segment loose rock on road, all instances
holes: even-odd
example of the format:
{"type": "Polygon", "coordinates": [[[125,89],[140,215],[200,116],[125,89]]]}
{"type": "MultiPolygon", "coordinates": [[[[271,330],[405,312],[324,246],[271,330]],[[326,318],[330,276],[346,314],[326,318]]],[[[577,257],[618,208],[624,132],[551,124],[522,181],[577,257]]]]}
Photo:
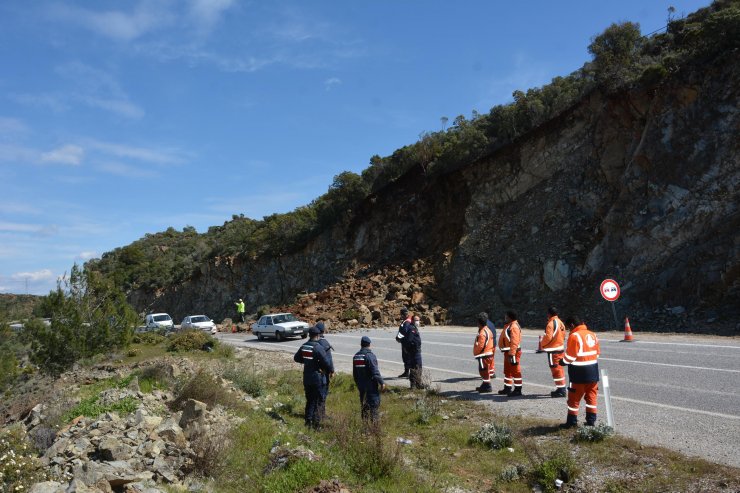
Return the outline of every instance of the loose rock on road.
{"type": "MultiPolygon", "coordinates": [[[[716,462],[740,468],[740,453],[737,448],[740,438],[740,341],[718,337],[642,334],[632,343],[622,343],[618,333],[599,334],[602,348],[599,368],[608,370],[612,393],[615,427],[618,433],[634,438],[647,445],[658,445],[716,462]]],[[[554,387],[544,354],[534,354],[541,331],[523,330],[522,370],[524,379],[523,398],[508,398],[493,394],[479,395],[474,389],[480,382],[472,350],[476,328],[422,328],[424,367],[445,396],[483,401],[497,412],[508,415],[529,415],[564,422],[566,413],[565,398],[553,399],[548,394],[554,387]]],[[[396,331],[392,328],[326,334],[334,348],[334,363],[338,371],[351,371],[351,357],[359,348],[360,337],[365,334],[371,337],[383,376],[391,383],[408,386],[408,381],[394,378],[403,370],[399,346],[394,339],[396,331]]],[[[302,344],[301,338],[282,342],[259,341],[249,333],[222,333],[217,336],[225,342],[238,346],[293,352],[302,344]]],[[[497,348],[496,361],[497,379],[492,381],[495,390],[503,386],[503,357],[497,348]]],[[[603,400],[603,389],[600,383],[599,405],[599,421],[606,422],[606,410],[603,400]]]]}

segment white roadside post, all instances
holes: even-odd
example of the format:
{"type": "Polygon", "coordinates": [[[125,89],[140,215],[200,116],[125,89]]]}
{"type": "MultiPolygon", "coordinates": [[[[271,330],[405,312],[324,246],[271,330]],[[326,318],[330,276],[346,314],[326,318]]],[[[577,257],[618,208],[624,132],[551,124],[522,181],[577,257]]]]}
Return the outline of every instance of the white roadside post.
{"type": "Polygon", "coordinates": [[[614,424],[613,413],[611,403],[610,388],[607,370],[603,369],[601,371],[601,378],[603,389],[606,409],[607,415],[607,425],[614,429],[614,424]]]}

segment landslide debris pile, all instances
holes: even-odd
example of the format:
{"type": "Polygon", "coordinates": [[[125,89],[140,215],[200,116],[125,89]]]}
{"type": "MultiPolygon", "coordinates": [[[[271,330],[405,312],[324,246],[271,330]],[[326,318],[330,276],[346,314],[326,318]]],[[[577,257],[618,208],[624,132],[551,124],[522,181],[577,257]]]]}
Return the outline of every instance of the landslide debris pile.
{"type": "Polygon", "coordinates": [[[298,295],[296,303],[280,308],[292,312],[303,319],[313,321],[323,318],[332,323],[332,328],[339,329],[346,327],[374,327],[394,325],[398,319],[400,308],[405,307],[419,316],[424,325],[444,325],[447,320],[447,311],[435,301],[434,295],[436,287],[435,280],[431,265],[423,260],[417,260],[405,268],[401,266],[390,266],[374,270],[367,265],[355,267],[348,271],[342,280],[318,292],[298,295]]]}

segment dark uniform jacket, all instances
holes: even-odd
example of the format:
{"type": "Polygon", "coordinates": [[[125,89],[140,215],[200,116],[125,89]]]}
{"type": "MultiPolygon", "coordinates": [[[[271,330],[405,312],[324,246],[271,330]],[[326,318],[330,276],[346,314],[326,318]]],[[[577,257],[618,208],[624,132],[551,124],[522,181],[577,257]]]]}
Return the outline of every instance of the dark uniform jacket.
{"type": "Polygon", "coordinates": [[[333,367],[333,359],[331,354],[331,350],[333,350],[333,348],[329,341],[322,336],[321,336],[318,342],[324,348],[326,356],[330,365],[333,367]]]}
{"type": "Polygon", "coordinates": [[[379,393],[379,389],[384,383],[379,370],[376,357],[369,348],[363,348],[355,354],[353,358],[353,374],[354,380],[359,390],[372,393],[379,393]]]}
{"type": "Polygon", "coordinates": [[[324,381],[324,375],[334,372],[334,368],[323,347],[318,341],[309,341],[301,346],[294,356],[294,361],[304,364],[303,373],[303,385],[316,386],[322,385],[324,381]]]}

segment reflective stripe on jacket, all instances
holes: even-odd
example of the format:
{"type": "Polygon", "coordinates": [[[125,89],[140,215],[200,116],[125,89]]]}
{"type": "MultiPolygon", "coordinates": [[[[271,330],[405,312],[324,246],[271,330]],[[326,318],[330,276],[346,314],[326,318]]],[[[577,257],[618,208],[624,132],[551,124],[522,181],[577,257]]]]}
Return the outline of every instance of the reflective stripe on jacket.
{"type": "Polygon", "coordinates": [[[599,381],[598,364],[598,358],[600,354],[600,347],[598,339],[594,333],[589,330],[584,323],[572,329],[568,338],[567,346],[563,358],[563,362],[569,365],[569,375],[571,383],[587,383],[599,381]]]}
{"type": "Polygon", "coordinates": [[[499,348],[502,353],[507,353],[510,355],[515,355],[520,348],[521,340],[521,329],[517,321],[514,321],[504,326],[499,339],[499,348]]]}
{"type": "Polygon", "coordinates": [[[549,320],[546,327],[544,335],[541,342],[542,349],[546,352],[556,352],[564,350],[565,332],[565,327],[562,321],[557,316],[553,316],[549,320]]]}
{"type": "Polygon", "coordinates": [[[479,328],[476,338],[473,349],[474,358],[482,358],[486,356],[492,356],[494,353],[494,337],[490,329],[486,326],[479,328]]]}

